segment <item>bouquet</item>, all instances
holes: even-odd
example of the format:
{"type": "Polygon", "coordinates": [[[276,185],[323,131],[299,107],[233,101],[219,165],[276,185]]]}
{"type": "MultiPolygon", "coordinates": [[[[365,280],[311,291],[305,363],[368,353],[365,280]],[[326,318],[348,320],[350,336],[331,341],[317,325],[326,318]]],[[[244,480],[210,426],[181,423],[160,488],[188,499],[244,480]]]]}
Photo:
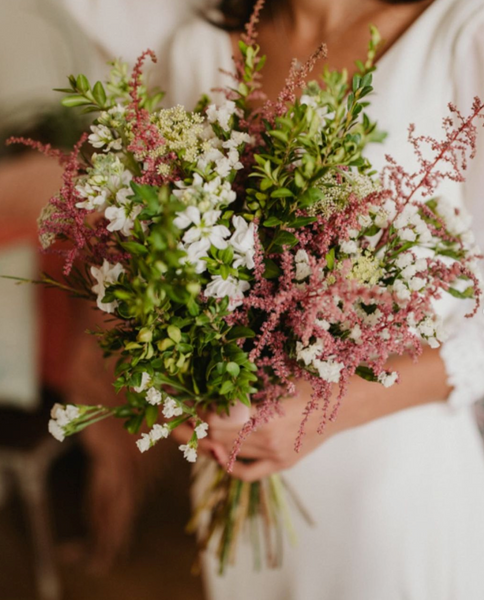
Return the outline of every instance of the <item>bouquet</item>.
{"type": "Polygon", "coordinates": [[[150,93],[143,83],[142,64],[155,55],[145,51],[129,76],[126,65],[113,63],[109,81],[92,86],[84,76],[72,77],[62,104],[96,112],[94,124],[67,155],[29,140],[17,139],[58,158],[65,168],[63,186],[39,218],[41,246],[65,254],[64,282],[43,275],[42,283],[59,287],[96,305],[108,318],[95,334],[106,355],[118,355],[114,385],[121,398],[117,407],[54,405],[49,430],[59,441],[108,416],[120,417],[143,453],[185,421],[193,425],[193,436],[179,448],[188,462],[196,462],[198,441],[207,435],[208,424],[199,416],[210,410],[228,414],[238,402],[255,408],[236,440],[227,470],[218,468],[193,518],[203,548],[214,543],[222,572],[234,557],[239,533],[250,530],[256,550],[262,533],[269,564],[280,563],[280,529],[289,525],[287,499],[293,497],[279,474],[252,484],[233,479],[229,472],[247,435],[283,410],[282,400],[291,401],[298,379],[310,382],[313,393],[302,416],[295,451],[302,446],[306,422],[316,412],[322,434],[326,423],[335,419],[350,378],[356,375],[388,387],[398,382],[398,374],[385,368],[390,355],[408,353],[417,359],[424,343],[437,348],[445,335],[434,304],[444,293],[475,300],[476,311],[481,293],[476,268],[477,253],[466,216],[435,195],[439,183],[446,178],[462,182],[467,159],[475,149],[476,122],[482,117],[484,105],[476,98],[469,118],[450,105],[442,142],[409,132],[421,168],[409,174],[391,158],[378,176],[364,155],[365,145],[383,138],[365,112],[372,89],[373,62],[380,39],[373,28],[366,62],[357,62],[358,72],[349,82],[346,72],[325,71],[320,82],[307,83],[308,74],[325,51],[323,46],[301,67],[295,63],[276,102],[262,99],[259,74],[265,62],[256,41],[256,23],[263,4],[260,0],[241,42],[234,85],[225,90],[226,102],[215,106],[205,95],[193,112],[179,106],[160,108],[161,93],[150,93]]]}

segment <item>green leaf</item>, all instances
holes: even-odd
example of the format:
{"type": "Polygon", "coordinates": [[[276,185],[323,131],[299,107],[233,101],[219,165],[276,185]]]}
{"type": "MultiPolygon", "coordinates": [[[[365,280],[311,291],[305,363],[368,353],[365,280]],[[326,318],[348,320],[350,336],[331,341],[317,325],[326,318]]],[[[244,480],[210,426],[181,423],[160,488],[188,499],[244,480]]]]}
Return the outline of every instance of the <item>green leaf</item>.
{"type": "Polygon", "coordinates": [[[279,188],[272,192],[271,195],[272,198],[278,198],[293,197],[294,195],[292,191],[287,188],[279,188]]]}
{"type": "Polygon", "coordinates": [[[268,227],[275,227],[281,224],[282,224],[282,222],[278,217],[272,216],[263,222],[263,226],[268,227]]]}
{"type": "Polygon", "coordinates": [[[240,368],[238,364],[234,362],[229,362],[226,367],[227,371],[231,376],[237,378],[240,373],[240,368]]]}
{"type": "Polygon", "coordinates": [[[143,416],[144,415],[141,414],[134,416],[128,420],[125,424],[125,428],[127,429],[129,433],[134,434],[138,433],[143,421],[143,416]]]}
{"type": "Polygon", "coordinates": [[[158,417],[158,406],[155,406],[151,405],[146,408],[145,417],[146,422],[148,427],[151,429],[156,422],[158,417]]]}
{"type": "Polygon", "coordinates": [[[182,334],[181,335],[181,330],[177,327],[173,325],[169,325],[167,329],[168,336],[177,344],[181,342],[182,334]]]}
{"type": "Polygon", "coordinates": [[[122,242],[120,245],[132,255],[136,256],[137,255],[144,255],[148,254],[148,249],[143,245],[136,242],[122,242]]]}
{"type": "Polygon", "coordinates": [[[241,326],[235,326],[227,333],[226,338],[231,341],[237,339],[252,338],[256,336],[255,332],[251,329],[247,327],[241,326]]]}
{"type": "Polygon", "coordinates": [[[90,100],[81,96],[77,95],[69,95],[62,99],[61,104],[66,107],[70,108],[85,105],[92,104],[90,100]]]}
{"type": "Polygon", "coordinates": [[[219,394],[223,396],[229,393],[234,389],[234,385],[233,384],[230,380],[226,380],[222,385],[219,391],[219,394]]]}
{"type": "Polygon", "coordinates": [[[307,208],[324,198],[324,193],[321,189],[317,188],[309,188],[305,193],[300,196],[298,204],[299,208],[307,208]]]}
{"type": "Polygon", "coordinates": [[[328,269],[333,270],[335,262],[335,248],[333,247],[326,255],[325,257],[328,269]]]}
{"type": "Polygon", "coordinates": [[[449,294],[453,296],[454,297],[461,299],[470,299],[474,297],[475,293],[474,288],[471,286],[467,288],[462,292],[454,288],[450,288],[447,290],[449,294]]]}
{"type": "Polygon", "coordinates": [[[91,89],[90,88],[89,82],[86,76],[82,74],[81,74],[77,77],[76,84],[77,88],[84,94],[91,89]]]}
{"type": "Polygon", "coordinates": [[[264,260],[265,270],[263,276],[267,279],[272,279],[277,278],[281,275],[281,270],[279,266],[271,259],[268,258],[264,260]]]}
{"type": "Polygon", "coordinates": [[[268,133],[273,137],[286,144],[288,143],[288,134],[282,131],[278,130],[273,130],[268,133]]]}
{"type": "Polygon", "coordinates": [[[93,89],[93,94],[94,98],[98,104],[103,108],[105,104],[107,99],[105,91],[103,86],[101,82],[97,81],[93,89]]]}
{"type": "Polygon", "coordinates": [[[292,221],[289,224],[290,227],[297,228],[303,227],[317,221],[317,217],[307,217],[301,216],[296,218],[292,221]]]}
{"type": "Polygon", "coordinates": [[[356,370],[356,374],[367,381],[374,382],[378,381],[378,380],[374,373],[372,369],[366,366],[359,366],[356,370]]]}
{"type": "Polygon", "coordinates": [[[277,233],[273,241],[275,245],[276,244],[282,246],[288,246],[292,247],[299,243],[299,241],[295,235],[287,231],[283,230],[277,233]]]}

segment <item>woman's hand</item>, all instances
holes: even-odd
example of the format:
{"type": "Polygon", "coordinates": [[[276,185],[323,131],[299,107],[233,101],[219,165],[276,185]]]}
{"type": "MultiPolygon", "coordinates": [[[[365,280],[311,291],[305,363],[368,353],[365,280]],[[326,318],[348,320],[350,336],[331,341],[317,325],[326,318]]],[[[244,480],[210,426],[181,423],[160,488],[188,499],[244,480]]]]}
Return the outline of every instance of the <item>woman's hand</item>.
{"type": "MultiPolygon", "coordinates": [[[[309,419],[305,429],[306,434],[300,452],[295,452],[294,446],[303,417],[304,410],[310,398],[311,390],[306,382],[298,382],[298,396],[282,401],[282,415],[276,415],[268,422],[249,435],[243,444],[233,468],[232,475],[246,481],[255,481],[273,473],[289,468],[311,452],[331,435],[335,433],[335,424],[328,423],[328,427],[324,436],[316,433],[320,424],[321,412],[314,413],[309,419]]],[[[199,441],[199,452],[210,455],[222,466],[226,467],[234,443],[242,427],[256,411],[255,406],[250,409],[239,403],[233,408],[229,417],[218,415],[214,412],[203,413],[199,416],[209,424],[208,437],[199,441]]],[[[191,436],[193,429],[188,423],[175,429],[172,435],[181,443],[185,443],[191,436]]]]}
{"type": "MultiPolygon", "coordinates": [[[[248,437],[242,446],[238,459],[250,459],[250,462],[236,461],[232,475],[245,481],[255,481],[274,473],[291,467],[320,445],[338,433],[399,411],[426,403],[445,400],[450,391],[443,362],[438,351],[426,347],[416,364],[408,356],[392,358],[387,368],[399,371],[400,382],[388,389],[377,383],[368,382],[356,376],[350,381],[347,394],[343,400],[335,422],[328,423],[322,436],[318,431],[322,415],[320,411],[314,412],[308,420],[301,450],[295,453],[294,444],[297,437],[304,410],[310,398],[310,386],[305,382],[298,382],[298,397],[282,400],[283,414],[262,425],[248,437]]],[[[248,409],[239,403],[231,413],[230,417],[222,417],[210,412],[200,416],[209,424],[208,437],[199,442],[199,452],[212,455],[222,466],[226,466],[234,442],[240,430],[255,409],[248,409]]],[[[182,443],[186,443],[193,433],[193,428],[186,424],[174,430],[173,436],[182,443]]],[[[332,403],[338,391],[335,385],[332,403]]]]}

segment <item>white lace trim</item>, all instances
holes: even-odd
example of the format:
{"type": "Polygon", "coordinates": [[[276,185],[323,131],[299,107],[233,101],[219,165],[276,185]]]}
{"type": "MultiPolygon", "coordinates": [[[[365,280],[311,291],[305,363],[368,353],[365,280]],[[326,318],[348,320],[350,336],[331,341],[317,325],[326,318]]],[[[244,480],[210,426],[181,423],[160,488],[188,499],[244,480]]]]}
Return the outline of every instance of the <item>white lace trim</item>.
{"type": "Polygon", "coordinates": [[[453,331],[446,341],[441,347],[440,354],[444,362],[448,376],[448,382],[453,388],[448,398],[448,402],[451,406],[456,408],[472,404],[484,398],[484,318],[483,309],[479,308],[478,314],[471,318],[458,319],[453,331]]]}

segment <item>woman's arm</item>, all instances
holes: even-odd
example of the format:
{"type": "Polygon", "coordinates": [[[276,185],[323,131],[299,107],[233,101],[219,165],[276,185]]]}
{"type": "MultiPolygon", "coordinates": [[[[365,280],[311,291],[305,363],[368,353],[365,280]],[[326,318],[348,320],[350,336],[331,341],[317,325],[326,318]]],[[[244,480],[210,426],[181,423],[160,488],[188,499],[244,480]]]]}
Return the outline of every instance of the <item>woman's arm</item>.
{"type": "MultiPolygon", "coordinates": [[[[403,410],[432,402],[445,401],[451,390],[447,382],[445,367],[438,351],[427,347],[416,364],[408,356],[391,358],[388,368],[399,371],[400,381],[391,388],[385,388],[380,384],[372,383],[355,376],[351,381],[335,422],[329,423],[322,435],[317,432],[322,414],[318,412],[313,413],[308,422],[302,448],[299,454],[295,452],[294,445],[303,416],[303,412],[310,398],[311,390],[307,382],[298,383],[299,396],[283,401],[284,415],[273,419],[251,434],[242,447],[239,457],[253,459],[250,463],[236,462],[233,472],[234,476],[246,481],[254,481],[294,465],[320,445],[336,434],[403,410]]],[[[243,423],[249,416],[249,412],[241,409],[233,417],[225,418],[209,413],[205,417],[209,425],[209,437],[200,444],[200,450],[213,455],[220,464],[226,465],[234,441],[243,423]]],[[[190,434],[189,425],[174,431],[175,437],[185,443],[190,434]]],[[[338,394],[335,386],[334,397],[338,394]]]]}

